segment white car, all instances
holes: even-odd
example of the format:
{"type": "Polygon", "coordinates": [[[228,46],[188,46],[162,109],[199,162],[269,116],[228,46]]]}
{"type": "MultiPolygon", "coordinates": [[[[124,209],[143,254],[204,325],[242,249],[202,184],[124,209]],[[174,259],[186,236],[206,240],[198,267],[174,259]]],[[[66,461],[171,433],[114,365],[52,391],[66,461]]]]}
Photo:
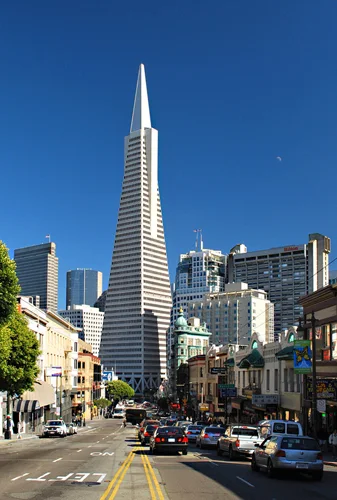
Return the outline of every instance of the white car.
{"type": "Polygon", "coordinates": [[[125,416],[125,412],[124,409],[119,408],[115,408],[113,415],[113,418],[123,418],[124,420],[125,416]]]}
{"type": "Polygon", "coordinates": [[[45,425],[43,429],[43,437],[51,437],[49,436],[58,437],[66,437],[67,435],[67,427],[64,421],[60,419],[61,420],[48,420],[45,425]]]}

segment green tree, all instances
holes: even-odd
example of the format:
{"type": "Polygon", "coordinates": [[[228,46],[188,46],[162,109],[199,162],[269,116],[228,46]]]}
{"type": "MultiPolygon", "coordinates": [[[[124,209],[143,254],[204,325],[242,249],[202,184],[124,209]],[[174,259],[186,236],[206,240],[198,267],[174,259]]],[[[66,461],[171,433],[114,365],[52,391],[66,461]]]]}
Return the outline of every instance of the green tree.
{"type": "Polygon", "coordinates": [[[133,397],[135,393],[133,389],[130,385],[123,381],[119,380],[115,380],[115,381],[108,382],[107,386],[107,390],[109,394],[118,399],[129,398],[133,397]]]}
{"type": "Polygon", "coordinates": [[[18,279],[16,273],[16,265],[14,260],[10,259],[6,245],[0,240],[0,324],[4,324],[16,310],[17,301],[16,299],[20,289],[18,279]]]}
{"type": "Polygon", "coordinates": [[[105,398],[101,398],[93,401],[95,406],[98,408],[102,408],[103,409],[110,405],[111,403],[111,401],[105,398]]]}

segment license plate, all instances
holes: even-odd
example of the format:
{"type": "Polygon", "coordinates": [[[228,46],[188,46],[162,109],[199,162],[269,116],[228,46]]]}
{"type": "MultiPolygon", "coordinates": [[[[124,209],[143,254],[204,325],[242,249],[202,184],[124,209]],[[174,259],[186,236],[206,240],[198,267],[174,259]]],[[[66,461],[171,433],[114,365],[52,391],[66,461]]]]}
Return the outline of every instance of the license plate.
{"type": "Polygon", "coordinates": [[[175,438],[168,438],[168,442],[170,443],[174,443],[175,442],[175,438]]]}
{"type": "Polygon", "coordinates": [[[49,431],[50,434],[55,434],[55,431],[49,431]]]}
{"type": "Polygon", "coordinates": [[[296,466],[296,468],[301,469],[308,469],[308,463],[297,463],[296,466]]]}

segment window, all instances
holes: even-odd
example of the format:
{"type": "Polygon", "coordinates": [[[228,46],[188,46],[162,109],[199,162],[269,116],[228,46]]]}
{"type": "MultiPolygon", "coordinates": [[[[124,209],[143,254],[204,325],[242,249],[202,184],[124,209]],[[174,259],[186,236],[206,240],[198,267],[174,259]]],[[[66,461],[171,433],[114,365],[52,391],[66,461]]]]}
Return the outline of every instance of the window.
{"type": "Polygon", "coordinates": [[[268,368],[266,371],[266,388],[268,392],[270,389],[270,371],[268,368]]]}
{"type": "Polygon", "coordinates": [[[288,369],[286,368],[284,368],[284,392],[288,392],[288,369]]]}
{"type": "Polygon", "coordinates": [[[240,387],[240,370],[238,373],[238,387],[240,387]]]}
{"type": "Polygon", "coordinates": [[[275,369],[274,372],[274,389],[277,393],[278,389],[278,369],[275,369]]]}
{"type": "Polygon", "coordinates": [[[245,371],[241,372],[243,373],[243,389],[245,386],[245,371]]]}
{"type": "Polygon", "coordinates": [[[200,377],[203,377],[203,369],[204,368],[200,367],[200,371],[199,374],[200,372],[200,377]]]}
{"type": "Polygon", "coordinates": [[[78,368],[81,369],[81,363],[79,360],[78,364],[78,368]]]}
{"type": "Polygon", "coordinates": [[[289,392],[294,392],[294,370],[295,369],[291,368],[289,370],[289,392]]]}

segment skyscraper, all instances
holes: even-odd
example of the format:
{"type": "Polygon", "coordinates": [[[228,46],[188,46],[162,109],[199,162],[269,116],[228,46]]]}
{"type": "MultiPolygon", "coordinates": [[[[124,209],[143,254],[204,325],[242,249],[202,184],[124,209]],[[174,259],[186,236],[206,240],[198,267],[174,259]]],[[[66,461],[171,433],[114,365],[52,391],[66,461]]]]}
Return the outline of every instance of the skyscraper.
{"type": "Polygon", "coordinates": [[[95,302],[102,292],[102,272],[84,268],[83,270],[78,268],[74,270],[67,271],[66,305],[67,308],[73,305],[82,305],[84,304],[93,306],[95,302]]]}
{"type": "Polygon", "coordinates": [[[158,185],[158,131],[152,128],[148,100],[144,66],[140,64],[132,117],[130,133],[125,139],[124,154],[124,175],[106,304],[100,352],[104,367],[108,369],[116,367],[116,374],[131,385],[138,394],[159,386],[162,378],[166,377],[166,332],[170,323],[171,294],[161,208],[158,185]]]}
{"type": "Polygon", "coordinates": [[[14,259],[16,263],[16,271],[21,289],[20,295],[25,296],[30,296],[34,297],[34,303],[42,309],[51,311],[56,313],[58,308],[58,259],[56,256],[56,244],[52,242],[41,244],[14,250],[14,259]]]}

